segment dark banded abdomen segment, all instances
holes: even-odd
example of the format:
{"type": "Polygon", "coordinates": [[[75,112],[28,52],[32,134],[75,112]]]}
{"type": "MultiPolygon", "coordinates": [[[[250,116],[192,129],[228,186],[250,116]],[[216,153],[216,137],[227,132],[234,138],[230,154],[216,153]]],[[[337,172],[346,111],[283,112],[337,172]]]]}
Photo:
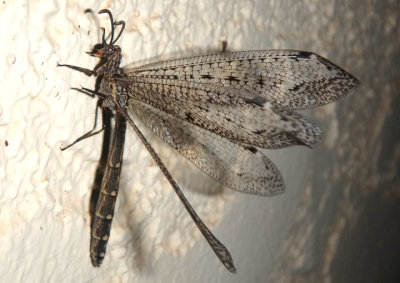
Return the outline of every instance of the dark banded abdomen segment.
{"type": "Polygon", "coordinates": [[[109,238],[113,215],[117,196],[121,170],[126,128],[126,121],[124,117],[118,114],[118,111],[115,116],[115,124],[112,141],[106,169],[103,178],[99,197],[97,202],[93,224],[90,245],[90,253],[92,264],[95,266],[100,266],[104,258],[107,244],[109,238]]]}

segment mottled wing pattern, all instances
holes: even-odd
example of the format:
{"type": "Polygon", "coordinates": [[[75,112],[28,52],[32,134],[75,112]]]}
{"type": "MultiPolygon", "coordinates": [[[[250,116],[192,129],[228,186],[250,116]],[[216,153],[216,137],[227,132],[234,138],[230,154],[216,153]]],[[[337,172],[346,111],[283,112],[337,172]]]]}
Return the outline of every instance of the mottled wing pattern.
{"type": "Polygon", "coordinates": [[[182,80],[213,84],[245,91],[249,94],[256,94],[275,104],[282,109],[304,109],[326,104],[335,101],[341,97],[346,95],[354,88],[359,85],[359,81],[350,74],[326,59],[314,53],[292,50],[256,50],[252,51],[243,51],[193,57],[154,63],[135,68],[124,70],[130,76],[158,79],[182,80]]]}
{"type": "Polygon", "coordinates": [[[233,89],[214,84],[148,77],[144,76],[130,77],[117,78],[118,83],[125,86],[131,98],[142,102],[162,111],[234,142],[270,149],[275,149],[297,144],[306,145],[311,147],[320,141],[322,134],[320,128],[300,115],[291,111],[276,108],[274,104],[259,96],[243,90],[233,89]]]}
{"type": "Polygon", "coordinates": [[[232,142],[227,139],[179,118],[173,115],[168,114],[145,103],[135,100],[130,100],[130,105],[131,113],[140,120],[171,146],[206,173],[231,189],[246,193],[269,196],[284,192],[284,184],[278,169],[275,166],[265,155],[254,147],[232,142]]]}
{"type": "Polygon", "coordinates": [[[322,132],[318,126],[292,110],[308,108],[332,102],[345,95],[359,84],[358,80],[339,67],[318,55],[307,52],[288,50],[267,50],[263,51],[243,51],[186,58],[155,63],[133,68],[124,68],[125,76],[115,78],[115,82],[125,88],[130,98],[129,102],[132,112],[159,136],[202,170],[222,183],[235,190],[262,195],[272,195],[283,191],[284,187],[280,173],[267,157],[255,147],[274,149],[300,144],[312,147],[322,139],[322,132]]]}

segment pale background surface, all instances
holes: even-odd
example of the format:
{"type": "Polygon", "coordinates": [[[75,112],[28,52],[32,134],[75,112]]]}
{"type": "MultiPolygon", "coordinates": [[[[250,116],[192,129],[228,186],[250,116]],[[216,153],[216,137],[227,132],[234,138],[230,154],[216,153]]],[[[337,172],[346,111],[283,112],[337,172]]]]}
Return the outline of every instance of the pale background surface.
{"type": "MultiPolygon", "coordinates": [[[[400,135],[399,126],[400,52],[399,1],[293,1],[85,1],[23,1],[0,1],[1,46],[0,59],[0,279],[4,282],[170,282],[390,282],[396,278],[399,259],[400,135]],[[362,86],[340,102],[307,112],[325,131],[325,141],[313,150],[297,146],[268,154],[282,171],[287,190],[285,194],[270,198],[261,198],[223,190],[215,195],[203,194],[201,190],[216,185],[161,144],[156,144],[195,209],[232,254],[239,274],[231,275],[219,262],[186,213],[157,167],[132,131],[128,130],[121,189],[106,258],[101,268],[92,268],[89,258],[89,197],[101,144],[101,136],[84,141],[63,153],[58,149],[91,128],[96,101],[68,89],[81,86],[92,87],[94,80],[72,71],[55,67],[57,62],[92,68],[96,61],[85,54],[99,39],[93,19],[82,12],[87,8],[97,11],[103,8],[111,8],[116,19],[126,21],[127,27],[119,43],[123,50],[123,65],[159,57],[163,58],[218,51],[222,40],[227,40],[229,50],[288,48],[312,51],[330,59],[360,79],[362,86]]],[[[100,16],[101,25],[109,28],[108,17],[100,16]]]]}

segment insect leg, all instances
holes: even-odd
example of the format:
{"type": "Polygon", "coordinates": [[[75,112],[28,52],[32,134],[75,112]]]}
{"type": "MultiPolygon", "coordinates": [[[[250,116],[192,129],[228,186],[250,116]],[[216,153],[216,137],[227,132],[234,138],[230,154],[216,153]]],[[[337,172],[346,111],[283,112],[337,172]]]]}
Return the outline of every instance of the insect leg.
{"type": "Polygon", "coordinates": [[[98,134],[103,131],[105,127],[104,125],[104,121],[103,120],[103,125],[101,129],[97,131],[93,132],[97,126],[97,123],[98,109],[103,107],[102,106],[103,100],[101,99],[99,99],[96,106],[95,117],[93,128],[91,130],[75,140],[75,141],[68,145],[64,147],[60,148],[63,151],[69,148],[79,142],[90,137],[98,134]]]}
{"type": "Polygon", "coordinates": [[[58,64],[57,62],[57,67],[66,67],[83,73],[88,76],[90,76],[95,75],[95,71],[85,68],[77,66],[65,64],[58,64]]]}

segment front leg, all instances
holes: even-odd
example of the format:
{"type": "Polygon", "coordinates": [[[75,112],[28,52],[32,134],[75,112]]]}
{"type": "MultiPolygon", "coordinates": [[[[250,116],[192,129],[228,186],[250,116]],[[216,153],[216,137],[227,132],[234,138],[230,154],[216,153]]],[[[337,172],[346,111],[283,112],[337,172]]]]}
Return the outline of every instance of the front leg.
{"type": "Polygon", "coordinates": [[[91,69],[84,68],[77,66],[70,65],[64,64],[58,64],[57,62],[57,67],[66,67],[83,73],[88,76],[96,75],[95,71],[89,70],[91,69]]]}

